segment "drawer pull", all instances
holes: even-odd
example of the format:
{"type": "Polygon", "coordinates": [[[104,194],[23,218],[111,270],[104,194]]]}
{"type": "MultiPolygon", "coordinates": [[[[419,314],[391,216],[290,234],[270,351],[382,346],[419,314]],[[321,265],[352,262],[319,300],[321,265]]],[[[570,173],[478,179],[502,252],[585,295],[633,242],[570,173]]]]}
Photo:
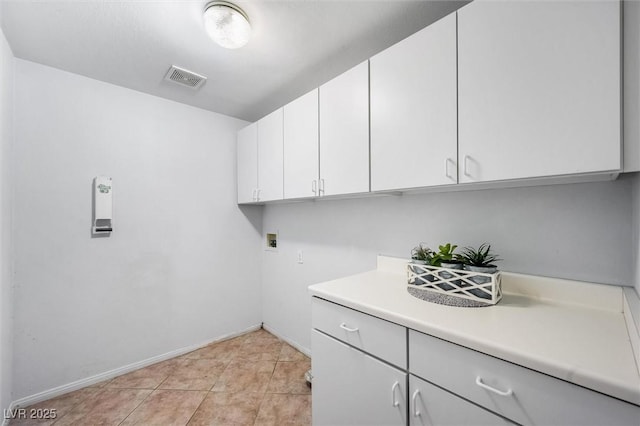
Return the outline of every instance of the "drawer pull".
{"type": "Polygon", "coordinates": [[[417,408],[417,397],[420,393],[420,389],[416,389],[412,396],[412,406],[413,416],[415,417],[419,417],[421,414],[419,410],[417,408]]]}
{"type": "Polygon", "coordinates": [[[457,181],[456,177],[450,174],[449,171],[449,166],[448,168],[449,163],[452,163],[455,167],[456,165],[456,163],[450,158],[446,158],[445,163],[445,176],[454,182],[458,182],[457,181]]]}
{"type": "Polygon", "coordinates": [[[494,388],[483,383],[481,378],[479,375],[476,379],[475,383],[482,388],[499,395],[502,396],[509,396],[513,394],[513,390],[511,389],[506,390],[508,391],[502,391],[494,388]]]}
{"type": "Polygon", "coordinates": [[[391,390],[392,396],[392,406],[394,407],[398,407],[400,403],[396,400],[395,395],[395,391],[398,386],[399,388],[399,383],[397,380],[393,385],[391,390]]]}
{"type": "Polygon", "coordinates": [[[463,174],[468,177],[470,178],[472,177],[470,173],[468,171],[468,162],[470,158],[468,155],[466,155],[464,156],[463,165],[463,174]]]}
{"type": "Polygon", "coordinates": [[[347,327],[346,323],[341,323],[339,327],[344,330],[348,332],[357,332],[360,330],[356,327],[357,328],[351,328],[347,327]]]}

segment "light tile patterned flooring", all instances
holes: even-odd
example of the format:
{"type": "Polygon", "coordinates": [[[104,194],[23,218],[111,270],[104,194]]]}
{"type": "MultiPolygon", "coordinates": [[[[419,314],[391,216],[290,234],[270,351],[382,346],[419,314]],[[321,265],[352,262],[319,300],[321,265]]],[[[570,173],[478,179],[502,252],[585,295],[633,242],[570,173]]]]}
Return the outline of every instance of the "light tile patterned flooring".
{"type": "Polygon", "coordinates": [[[11,425],[45,424],[66,425],[256,425],[311,425],[311,391],[304,380],[304,374],[310,367],[310,359],[263,329],[231,339],[212,344],[187,354],[137,370],[91,387],[84,388],[32,406],[27,409],[56,409],[56,420],[12,420],[11,425]]]}

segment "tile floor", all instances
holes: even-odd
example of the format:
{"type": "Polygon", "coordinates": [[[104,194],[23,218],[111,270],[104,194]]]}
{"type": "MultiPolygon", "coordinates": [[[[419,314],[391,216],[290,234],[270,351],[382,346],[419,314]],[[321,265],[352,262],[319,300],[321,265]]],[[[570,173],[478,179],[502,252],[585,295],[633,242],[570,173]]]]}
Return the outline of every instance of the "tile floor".
{"type": "Polygon", "coordinates": [[[187,354],[140,369],[94,386],[81,389],[29,407],[27,413],[32,409],[56,409],[56,420],[11,420],[11,425],[53,424],[58,425],[284,425],[311,425],[311,391],[304,380],[304,374],[310,367],[310,359],[271,334],[261,329],[232,339],[212,344],[187,354]]]}

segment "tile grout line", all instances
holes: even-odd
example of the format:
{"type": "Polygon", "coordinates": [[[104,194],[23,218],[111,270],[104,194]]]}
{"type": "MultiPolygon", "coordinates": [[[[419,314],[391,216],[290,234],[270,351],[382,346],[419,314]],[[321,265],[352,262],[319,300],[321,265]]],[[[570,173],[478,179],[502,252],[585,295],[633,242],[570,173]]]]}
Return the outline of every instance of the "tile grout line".
{"type": "Polygon", "coordinates": [[[185,424],[185,426],[189,424],[208,396],[209,396],[210,390],[206,392],[206,393],[198,405],[189,418],[185,424]]]}
{"type": "MultiPolygon", "coordinates": [[[[126,417],[117,425],[119,426],[123,424],[131,415],[134,412],[156,391],[161,384],[169,378],[171,374],[169,373],[155,388],[151,389],[151,391],[126,417]]],[[[141,389],[125,388],[123,389],[132,390],[150,390],[148,389],[141,389]]],[[[166,361],[162,361],[164,362],[168,361],[167,359],[166,361]]]]}
{"type": "Polygon", "coordinates": [[[280,352],[278,354],[270,377],[262,397],[260,404],[256,413],[253,424],[256,425],[258,419],[266,398],[268,389],[276,369],[278,361],[280,357],[282,350],[283,344],[281,344],[280,352]]]}
{"type": "Polygon", "coordinates": [[[153,394],[154,390],[150,390],[152,391],[135,407],[129,413],[119,424],[118,422],[118,426],[122,425],[131,415],[135,410],[136,410],[153,394]]]}
{"type": "MultiPolygon", "coordinates": [[[[153,389],[152,393],[160,389],[160,386],[168,380],[172,375],[177,368],[177,366],[172,370],[171,370],[169,374],[153,389]]],[[[181,361],[180,364],[181,365],[186,363],[184,359],[180,359],[179,361],[181,361]]],[[[173,358],[169,360],[166,361],[168,361],[176,359],[177,361],[177,358],[173,358]]]]}
{"type": "MultiPolygon", "coordinates": [[[[69,409],[69,411],[59,418],[54,419],[52,426],[59,422],[60,421],[69,414],[76,408],[81,404],[90,398],[90,396],[87,396],[69,409]]],[[[105,388],[97,388],[100,390],[93,396],[97,396],[104,392],[105,388]]],[[[78,390],[86,389],[88,388],[82,388],[78,390]]]]}

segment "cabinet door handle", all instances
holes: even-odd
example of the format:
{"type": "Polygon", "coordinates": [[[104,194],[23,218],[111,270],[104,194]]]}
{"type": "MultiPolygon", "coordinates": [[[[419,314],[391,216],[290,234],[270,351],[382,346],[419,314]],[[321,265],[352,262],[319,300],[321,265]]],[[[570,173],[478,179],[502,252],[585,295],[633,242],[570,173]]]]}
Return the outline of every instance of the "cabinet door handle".
{"type": "Polygon", "coordinates": [[[392,396],[392,406],[394,407],[398,407],[400,403],[397,401],[395,396],[396,390],[399,386],[399,382],[397,380],[393,385],[391,390],[392,396]]]}
{"type": "Polygon", "coordinates": [[[260,201],[260,195],[261,189],[257,189],[256,192],[256,201],[260,201]]]}
{"type": "Polygon", "coordinates": [[[468,171],[468,160],[471,158],[467,155],[464,156],[463,167],[463,174],[466,176],[471,178],[471,176],[468,171]]]}
{"type": "Polygon", "coordinates": [[[347,327],[346,323],[342,322],[339,327],[344,330],[348,332],[358,332],[359,330],[359,328],[351,328],[347,327]]]}
{"type": "Polygon", "coordinates": [[[312,191],[316,196],[317,194],[317,182],[318,181],[314,180],[312,182],[312,191]]]}
{"type": "Polygon", "coordinates": [[[252,201],[257,201],[257,189],[253,189],[252,194],[252,201]]]}
{"type": "Polygon", "coordinates": [[[417,397],[420,393],[420,389],[416,389],[413,394],[412,397],[412,406],[413,416],[415,417],[419,417],[421,414],[419,410],[417,408],[417,397]]]}
{"type": "Polygon", "coordinates": [[[477,376],[475,383],[482,388],[489,391],[499,395],[502,396],[509,396],[513,394],[513,390],[511,389],[506,390],[508,391],[502,391],[487,385],[483,383],[481,377],[477,376]]]}
{"type": "Polygon", "coordinates": [[[322,194],[324,194],[325,190],[325,183],[324,179],[320,179],[319,191],[319,195],[322,194]]]}
{"type": "Polygon", "coordinates": [[[456,165],[456,163],[450,158],[446,158],[445,163],[445,173],[446,177],[450,179],[455,182],[458,180],[453,176],[449,174],[449,163],[452,163],[455,167],[456,165]]]}

